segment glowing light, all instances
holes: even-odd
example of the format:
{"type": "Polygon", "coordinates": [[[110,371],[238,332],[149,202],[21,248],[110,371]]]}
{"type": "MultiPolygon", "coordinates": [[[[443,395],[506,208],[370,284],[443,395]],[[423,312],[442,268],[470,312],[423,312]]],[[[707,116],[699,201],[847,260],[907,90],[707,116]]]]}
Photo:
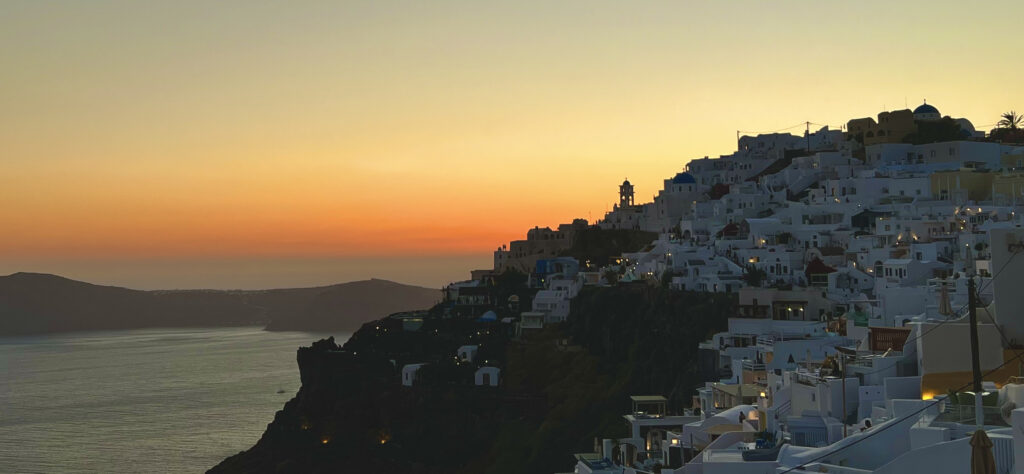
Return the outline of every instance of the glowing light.
{"type": "Polygon", "coordinates": [[[330,439],[330,437],[326,437],[326,436],[321,439],[321,443],[325,445],[329,443],[330,439]]]}
{"type": "Polygon", "coordinates": [[[923,393],[922,394],[922,400],[930,400],[934,398],[935,394],[931,392],[925,392],[923,393]]]}

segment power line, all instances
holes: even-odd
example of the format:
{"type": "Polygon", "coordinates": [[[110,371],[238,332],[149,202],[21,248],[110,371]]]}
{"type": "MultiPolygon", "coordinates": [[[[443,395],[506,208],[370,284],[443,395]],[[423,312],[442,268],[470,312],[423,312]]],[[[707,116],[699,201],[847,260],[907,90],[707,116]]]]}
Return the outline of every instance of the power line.
{"type": "MultiPolygon", "coordinates": [[[[947,323],[963,319],[963,311],[968,308],[969,303],[962,305],[955,313],[961,316],[954,318],[948,318],[939,322],[939,323],[915,337],[911,338],[904,342],[904,346],[910,343],[918,340],[939,327],[947,323]]],[[[1017,251],[1012,254],[1010,258],[993,276],[985,285],[978,289],[976,293],[980,294],[992,284],[995,280],[1010,264],[1021,251],[1017,251]]],[[[882,371],[891,369],[901,362],[897,361],[889,366],[869,372],[860,373],[862,376],[875,374],[882,371]]],[[[1008,344],[1009,341],[1003,341],[1008,344]]],[[[844,377],[847,375],[844,373],[844,377]]]]}
{"type": "Polygon", "coordinates": [[[738,133],[755,133],[759,134],[770,133],[775,133],[788,130],[802,126],[805,126],[808,122],[804,121],[794,125],[787,127],[769,131],[749,131],[737,130],[738,133]]]}
{"type": "MultiPolygon", "coordinates": [[[[882,426],[845,446],[840,447],[830,452],[817,457],[811,460],[788,469],[779,474],[785,474],[805,467],[810,464],[826,458],[855,445],[889,428],[909,419],[914,416],[943,401],[943,399],[935,399],[934,401],[915,411],[905,416],[897,422],[882,426]]],[[[982,375],[985,376],[992,374],[1010,363],[1024,357],[1024,353],[1019,353],[1018,355],[982,375]]],[[[973,381],[958,388],[953,391],[957,392],[971,386],[973,381]]]]}
{"type": "MultiPolygon", "coordinates": [[[[943,399],[934,399],[936,400],[905,416],[897,422],[891,423],[869,433],[845,446],[840,447],[827,453],[817,457],[805,463],[800,464],[784,471],[780,474],[786,474],[797,469],[801,469],[813,463],[826,458],[866,440],[871,437],[905,421],[940,403],[943,399]]],[[[1024,361],[1024,352],[1016,352],[1015,356],[1001,364],[995,368],[983,374],[983,377],[996,372],[1014,361],[1024,361]]],[[[993,277],[985,286],[986,289],[1010,263],[1021,251],[1016,251],[1002,268],[993,277]]],[[[1002,330],[997,324],[993,324],[996,328],[1005,344],[1009,342],[1002,330]]],[[[958,392],[972,385],[973,381],[954,390],[954,392],[958,392]]],[[[951,320],[947,320],[931,329],[937,328],[940,325],[951,320]]],[[[982,292],[984,288],[977,290],[978,294],[982,292]]],[[[923,333],[918,338],[922,337],[927,333],[923,333]]],[[[846,375],[844,372],[843,376],[845,379],[846,375]]]]}

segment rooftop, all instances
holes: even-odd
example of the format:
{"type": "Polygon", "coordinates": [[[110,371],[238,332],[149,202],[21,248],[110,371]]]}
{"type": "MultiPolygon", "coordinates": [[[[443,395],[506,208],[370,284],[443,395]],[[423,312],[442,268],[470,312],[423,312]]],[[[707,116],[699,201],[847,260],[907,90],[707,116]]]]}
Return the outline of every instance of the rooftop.
{"type": "Polygon", "coordinates": [[[630,396],[631,400],[636,403],[656,403],[660,402],[663,403],[667,402],[667,398],[663,396],[659,395],[641,395],[639,396],[630,396]]]}

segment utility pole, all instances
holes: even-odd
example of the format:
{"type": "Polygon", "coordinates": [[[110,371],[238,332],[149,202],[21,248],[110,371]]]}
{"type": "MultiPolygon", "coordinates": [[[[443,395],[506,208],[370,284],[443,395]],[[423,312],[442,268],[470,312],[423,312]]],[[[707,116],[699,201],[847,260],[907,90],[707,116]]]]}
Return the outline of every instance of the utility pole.
{"type": "Polygon", "coordinates": [[[808,153],[810,150],[810,144],[809,125],[809,121],[808,121],[804,124],[806,124],[805,132],[806,142],[806,147],[808,153]]]}
{"type": "Polygon", "coordinates": [[[968,270],[969,277],[967,282],[968,296],[968,302],[970,329],[972,366],[973,376],[973,389],[975,396],[975,417],[976,425],[980,428],[984,426],[984,415],[982,409],[982,375],[980,365],[979,345],[977,323],[976,300],[975,285],[973,271],[968,270]]]}
{"type": "Polygon", "coordinates": [[[847,437],[847,425],[846,421],[847,417],[846,391],[847,365],[847,358],[851,356],[856,356],[856,350],[840,346],[834,347],[840,357],[841,366],[842,390],[842,412],[841,419],[843,426],[843,438],[847,437]]]}
{"type": "Polygon", "coordinates": [[[840,353],[842,365],[842,412],[843,438],[847,438],[846,407],[846,353],[840,353]]]}

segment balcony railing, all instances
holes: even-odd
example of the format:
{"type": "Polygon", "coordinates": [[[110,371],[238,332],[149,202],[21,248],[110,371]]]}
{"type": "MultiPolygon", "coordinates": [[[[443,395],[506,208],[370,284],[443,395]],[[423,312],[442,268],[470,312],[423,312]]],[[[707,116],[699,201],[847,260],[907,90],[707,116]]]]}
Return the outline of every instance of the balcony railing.
{"type": "Polygon", "coordinates": [[[742,360],[742,366],[743,370],[748,371],[765,371],[765,364],[750,360],[742,360]]]}
{"type": "MultiPolygon", "coordinates": [[[[934,421],[972,425],[976,422],[975,415],[976,411],[974,405],[970,405],[952,404],[947,402],[944,409],[934,421]]],[[[983,407],[982,412],[985,426],[998,426],[1005,427],[1010,426],[1003,418],[1000,407],[983,407]]]]}

